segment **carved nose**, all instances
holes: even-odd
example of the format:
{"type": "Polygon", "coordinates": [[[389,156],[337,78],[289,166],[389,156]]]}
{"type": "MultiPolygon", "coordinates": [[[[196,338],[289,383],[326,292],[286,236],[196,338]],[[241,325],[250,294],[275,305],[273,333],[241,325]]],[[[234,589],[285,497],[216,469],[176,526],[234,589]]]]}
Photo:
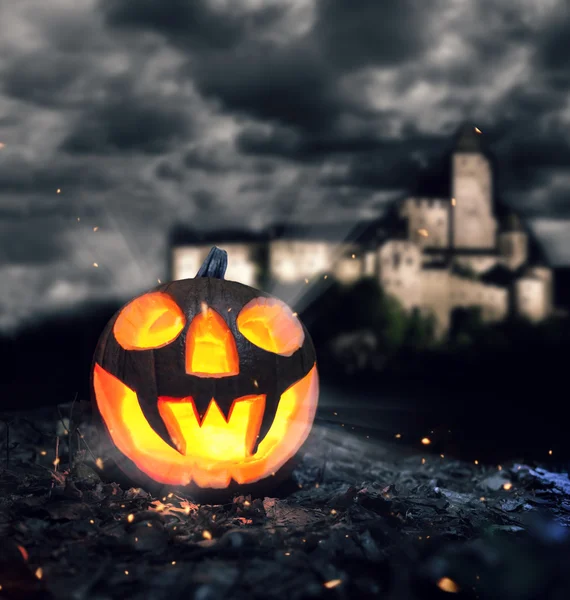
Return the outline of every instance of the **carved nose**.
{"type": "Polygon", "coordinates": [[[197,314],[192,321],[189,327],[186,338],[186,350],[185,365],[186,373],[192,375],[200,377],[220,378],[239,374],[239,358],[234,337],[224,319],[218,313],[203,304],[201,313],[197,314]]]}

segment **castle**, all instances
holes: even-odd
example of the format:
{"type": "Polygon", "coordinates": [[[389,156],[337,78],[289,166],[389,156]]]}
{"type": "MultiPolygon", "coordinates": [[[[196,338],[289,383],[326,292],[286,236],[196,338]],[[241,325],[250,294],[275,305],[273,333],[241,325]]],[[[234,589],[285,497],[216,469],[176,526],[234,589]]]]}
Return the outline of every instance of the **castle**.
{"type": "Polygon", "coordinates": [[[450,328],[453,316],[462,310],[476,308],[485,322],[501,321],[511,313],[537,322],[553,314],[553,271],[547,264],[536,242],[517,215],[501,206],[494,197],[492,164],[483,147],[481,133],[474,127],[464,126],[459,131],[449,158],[448,189],[438,197],[419,195],[403,198],[392,206],[382,218],[364,223],[355,223],[348,237],[346,223],[335,226],[315,225],[277,226],[261,234],[227,231],[201,235],[181,227],[174,230],[170,248],[171,279],[194,277],[211,246],[215,244],[227,250],[230,259],[226,278],[259,288],[267,279],[284,285],[330,275],[347,285],[363,277],[376,277],[385,292],[397,298],[405,309],[433,316],[438,337],[444,336],[450,328]]]}

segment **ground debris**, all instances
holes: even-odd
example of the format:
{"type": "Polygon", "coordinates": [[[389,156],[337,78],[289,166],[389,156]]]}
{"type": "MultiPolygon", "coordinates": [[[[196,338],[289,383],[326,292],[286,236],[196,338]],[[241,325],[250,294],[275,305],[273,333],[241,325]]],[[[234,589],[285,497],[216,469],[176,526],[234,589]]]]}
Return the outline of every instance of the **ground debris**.
{"type": "Polygon", "coordinates": [[[242,494],[226,504],[202,505],[173,491],[156,498],[140,487],[126,489],[102,478],[87,422],[75,427],[75,448],[71,454],[60,415],[56,420],[44,414],[11,418],[9,462],[0,468],[0,599],[33,598],[87,600],[187,598],[193,600],[243,599],[378,598],[419,600],[435,597],[444,592],[467,593],[482,599],[524,600],[543,597],[570,598],[569,564],[570,560],[570,484],[567,474],[551,472],[541,467],[514,463],[499,468],[464,463],[429,455],[423,457],[343,432],[316,426],[304,450],[304,459],[293,474],[297,492],[258,499],[242,494]]]}

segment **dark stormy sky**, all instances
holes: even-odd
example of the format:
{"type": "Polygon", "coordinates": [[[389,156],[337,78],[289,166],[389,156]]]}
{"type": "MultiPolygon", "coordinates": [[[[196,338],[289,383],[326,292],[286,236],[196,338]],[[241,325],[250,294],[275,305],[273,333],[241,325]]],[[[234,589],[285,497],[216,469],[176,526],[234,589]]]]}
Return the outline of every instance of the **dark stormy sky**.
{"type": "Polygon", "coordinates": [[[4,330],[88,299],[128,295],[153,286],[166,273],[163,261],[165,234],[172,223],[182,221],[199,228],[242,226],[258,228],[285,216],[342,218],[352,210],[364,216],[377,214],[391,198],[403,193],[417,169],[441,154],[457,126],[466,120],[479,126],[502,166],[501,197],[526,216],[555,263],[570,264],[570,50],[570,11],[565,0],[210,0],[15,0],[0,3],[0,327],[4,330]]]}

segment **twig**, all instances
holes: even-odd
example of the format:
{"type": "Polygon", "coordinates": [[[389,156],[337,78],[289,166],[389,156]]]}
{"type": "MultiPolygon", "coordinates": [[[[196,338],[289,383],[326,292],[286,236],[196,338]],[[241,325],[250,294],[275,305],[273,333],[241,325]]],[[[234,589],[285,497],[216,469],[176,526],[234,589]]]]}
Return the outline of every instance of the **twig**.
{"type": "Polygon", "coordinates": [[[72,467],[72,460],[73,454],[72,450],[73,428],[73,416],[74,406],[78,396],[78,392],[76,392],[73,400],[71,405],[69,419],[68,442],[69,463],[69,467],[70,471],[72,467]]]}
{"type": "Polygon", "coordinates": [[[77,431],[86,447],[94,462],[98,461],[97,460],[86,441],[84,436],[81,432],[81,431],[78,426],[77,429],[77,431]]]}

